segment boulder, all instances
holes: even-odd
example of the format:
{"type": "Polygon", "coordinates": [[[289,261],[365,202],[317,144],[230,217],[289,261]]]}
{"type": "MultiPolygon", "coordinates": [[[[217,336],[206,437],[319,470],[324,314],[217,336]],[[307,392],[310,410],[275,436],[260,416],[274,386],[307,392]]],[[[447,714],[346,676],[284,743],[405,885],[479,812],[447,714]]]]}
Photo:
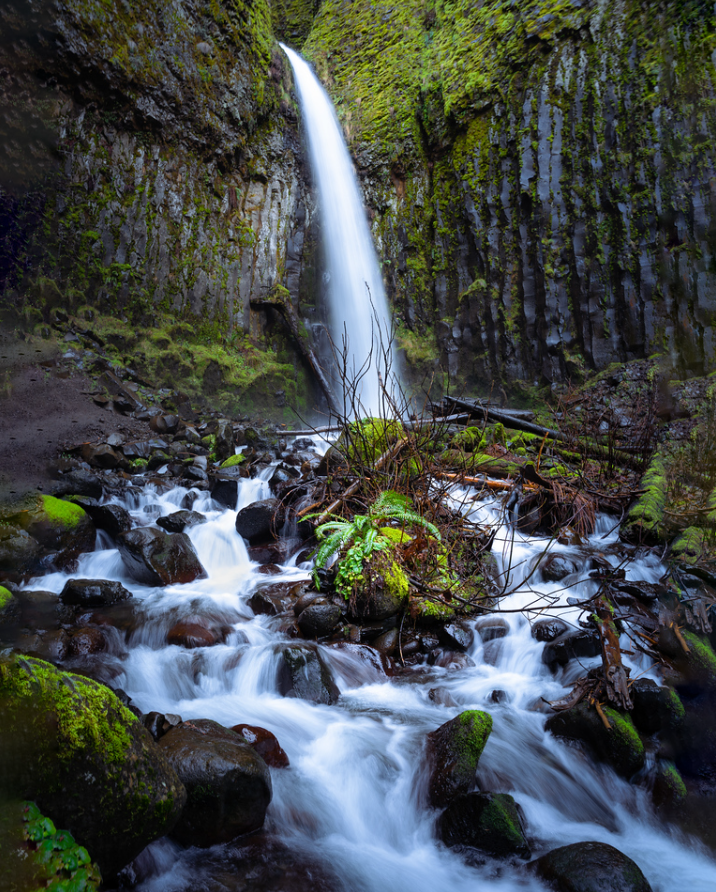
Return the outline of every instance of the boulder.
{"type": "Polygon", "coordinates": [[[476,629],[483,643],[488,643],[488,642],[506,637],[509,632],[509,625],[505,619],[500,617],[491,617],[476,623],[476,629]]]}
{"type": "Polygon", "coordinates": [[[550,883],[557,892],[652,892],[650,885],[636,863],[615,848],[605,843],[586,841],[561,847],[546,854],[536,861],[536,868],[539,875],[550,883]]]}
{"type": "Polygon", "coordinates": [[[272,796],[272,787],[269,769],[258,753],[235,732],[207,719],[184,721],[172,728],[160,738],[157,745],[175,770],[187,790],[187,804],[172,834],[182,844],[203,847],[229,842],[239,836],[260,829],[272,796]]]}
{"type": "Polygon", "coordinates": [[[599,656],[601,652],[600,638],[596,630],[573,629],[559,636],[545,646],[542,656],[542,661],[552,669],[566,665],[572,658],[586,658],[599,656]]]}
{"type": "Polygon", "coordinates": [[[230,729],[235,732],[263,758],[267,765],[276,768],[289,768],[289,760],[274,734],[267,730],[262,728],[245,724],[238,724],[230,729]]]}
{"type": "Polygon", "coordinates": [[[447,807],[438,820],[437,834],[447,846],[465,845],[484,851],[493,856],[502,857],[516,855],[525,859],[530,858],[530,850],[526,839],[520,810],[511,795],[475,792],[456,797],[447,807]]]}
{"type": "Polygon", "coordinates": [[[568,624],[562,620],[557,618],[546,618],[533,623],[531,630],[532,637],[539,642],[551,642],[568,632],[570,628],[568,624]]]}
{"type": "Polygon", "coordinates": [[[332,677],[330,670],[324,663],[315,647],[307,644],[293,644],[283,648],[280,652],[279,674],[278,685],[280,693],[284,696],[295,697],[322,704],[333,704],[338,700],[340,692],[332,677]]]}
{"type": "Polygon", "coordinates": [[[84,608],[107,607],[123,602],[133,597],[131,592],[126,589],[120,582],[105,580],[70,579],[66,583],[59,597],[61,602],[67,605],[76,606],[84,608]]]}
{"type": "Polygon", "coordinates": [[[666,732],[672,734],[677,731],[683,721],[685,712],[684,707],[675,691],[667,686],[660,686],[650,679],[636,679],[630,686],[630,692],[633,702],[632,719],[636,727],[643,733],[650,734],[661,732],[666,732]]]}
{"type": "Polygon", "coordinates": [[[89,679],[63,672],[39,659],[16,657],[2,659],[0,678],[0,794],[34,800],[46,816],[69,830],[79,842],[91,852],[106,879],[136,857],[149,843],[171,831],[185,803],[187,794],[176,774],[139,721],[107,687],[89,679]]]}
{"type": "Polygon", "coordinates": [[[252,595],[248,600],[248,605],[256,615],[277,615],[284,612],[283,605],[280,597],[268,593],[264,590],[259,590],[252,595]]]}
{"type": "Polygon", "coordinates": [[[106,638],[100,629],[91,627],[86,627],[78,630],[72,633],[67,644],[67,656],[71,658],[85,656],[100,653],[106,650],[107,644],[106,638]]]}
{"type": "Polygon", "coordinates": [[[222,506],[231,510],[235,510],[238,498],[239,480],[238,468],[236,468],[237,473],[235,477],[227,472],[223,472],[219,475],[212,475],[211,482],[211,493],[212,499],[222,506]]]}
{"type": "Polygon", "coordinates": [[[52,564],[59,569],[71,569],[81,553],[93,551],[95,546],[96,531],[91,519],[80,506],[48,495],[27,496],[23,502],[4,511],[1,518],[4,522],[2,545],[28,557],[35,549],[32,540],[46,550],[53,553],[52,564]],[[8,534],[19,539],[14,545],[10,546],[8,534]]]}
{"type": "Polygon", "coordinates": [[[140,583],[156,586],[190,582],[207,576],[190,540],[185,533],[168,534],[160,530],[151,528],[134,529],[121,535],[117,539],[118,548],[124,564],[130,575],[140,583]]]}
{"type": "Polygon", "coordinates": [[[180,646],[190,649],[211,646],[221,642],[224,637],[220,631],[210,627],[204,622],[198,619],[185,619],[175,624],[168,632],[167,639],[167,644],[180,646]]]}
{"type": "Polygon", "coordinates": [[[207,522],[207,518],[201,513],[189,510],[180,510],[158,518],[156,522],[158,526],[170,533],[180,533],[187,527],[205,523],[207,522]]]}
{"type": "Polygon", "coordinates": [[[236,531],[253,546],[262,540],[273,536],[274,531],[278,532],[283,522],[280,509],[280,502],[276,499],[268,499],[257,501],[238,512],[235,523],[236,531]]]}
{"type": "Polygon", "coordinates": [[[558,737],[583,743],[589,747],[598,757],[611,765],[616,772],[627,778],[632,776],[644,766],[645,758],[644,746],[636,731],[629,715],[622,714],[608,706],[601,706],[602,711],[610,726],[608,731],[597,712],[586,701],[582,701],[575,706],[549,717],[546,723],[546,729],[558,737]]]}
{"type": "Polygon", "coordinates": [[[82,459],[90,465],[103,469],[113,469],[126,462],[124,456],[117,452],[109,444],[103,444],[95,446],[85,442],[81,450],[82,459]]]}
{"type": "Polygon", "coordinates": [[[54,496],[73,495],[79,495],[97,499],[102,498],[103,492],[102,480],[96,473],[82,468],[76,468],[61,476],[52,489],[54,496]]]}
{"type": "Polygon", "coordinates": [[[234,455],[235,453],[233,428],[231,422],[226,419],[219,419],[215,437],[215,444],[214,448],[217,459],[222,461],[234,455]]]}
{"type": "Polygon", "coordinates": [[[319,638],[329,636],[340,620],[341,614],[341,608],[327,599],[322,597],[316,599],[299,614],[297,622],[301,633],[307,638],[319,638]]]}
{"type": "Polygon", "coordinates": [[[24,530],[0,524],[0,571],[16,572],[21,573],[35,568],[42,554],[42,546],[24,530]]]}
{"type": "Polygon", "coordinates": [[[540,565],[540,574],[545,581],[557,582],[569,575],[577,572],[579,568],[577,562],[563,554],[549,554],[540,565]]]}
{"type": "Polygon", "coordinates": [[[458,796],[468,792],[475,782],[475,775],[479,760],[492,729],[492,718],[488,713],[477,710],[467,710],[427,735],[427,749],[430,772],[428,789],[430,802],[434,807],[445,807],[458,796]]]}
{"type": "Polygon", "coordinates": [[[449,623],[443,626],[439,626],[437,630],[438,639],[442,645],[451,650],[460,651],[467,651],[473,642],[473,634],[471,630],[456,623],[449,623]]]}
{"type": "Polygon", "coordinates": [[[356,594],[351,598],[349,611],[352,618],[359,620],[380,620],[397,615],[407,603],[409,591],[408,579],[398,562],[393,560],[391,551],[375,553],[364,565],[362,573],[365,582],[359,584],[356,594]]]}

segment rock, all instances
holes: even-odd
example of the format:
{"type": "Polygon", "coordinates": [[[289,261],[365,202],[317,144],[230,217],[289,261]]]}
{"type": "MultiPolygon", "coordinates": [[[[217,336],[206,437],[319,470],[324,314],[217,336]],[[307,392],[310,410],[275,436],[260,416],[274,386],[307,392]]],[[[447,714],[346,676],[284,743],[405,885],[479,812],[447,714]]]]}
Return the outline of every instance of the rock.
{"type": "Polygon", "coordinates": [[[307,638],[313,638],[328,637],[340,620],[342,608],[324,598],[317,598],[299,614],[297,622],[301,633],[307,638]]]}
{"type": "Polygon", "coordinates": [[[90,465],[103,469],[112,469],[117,467],[126,462],[126,459],[109,445],[103,444],[96,446],[87,443],[82,446],[81,453],[82,459],[90,465]]]}
{"type": "Polygon", "coordinates": [[[662,760],[658,760],[653,778],[652,801],[657,808],[673,809],[684,801],[687,797],[687,790],[683,780],[678,770],[672,763],[662,760]]]}
{"type": "Polygon", "coordinates": [[[154,415],[150,420],[150,426],[151,430],[158,434],[172,434],[176,432],[178,428],[180,420],[177,415],[154,415]]]}
{"type": "Polygon", "coordinates": [[[651,892],[651,888],[638,865],[614,847],[600,842],[587,841],[568,845],[551,851],[537,860],[536,867],[538,874],[553,885],[556,892],[651,892]]]}
{"type": "Polygon", "coordinates": [[[186,619],[175,624],[169,631],[167,635],[167,644],[180,646],[190,649],[201,647],[209,647],[221,642],[223,638],[221,632],[211,628],[204,622],[198,619],[186,619]]]}
{"type": "Polygon", "coordinates": [[[398,640],[399,634],[397,629],[390,629],[372,640],[372,647],[380,653],[387,656],[393,654],[398,644],[398,640]]]}
{"type": "Polygon", "coordinates": [[[104,530],[110,534],[115,539],[120,533],[129,531],[133,525],[131,517],[128,511],[121,506],[113,504],[108,504],[104,505],[83,505],[88,514],[92,519],[96,527],[104,530]]]}
{"type": "Polygon", "coordinates": [[[532,637],[539,642],[551,642],[571,629],[566,622],[557,618],[546,618],[533,623],[531,630],[532,637]]]}
{"type": "Polygon", "coordinates": [[[483,643],[487,643],[491,641],[503,638],[509,633],[509,625],[506,620],[500,617],[492,617],[476,622],[476,629],[483,643]]]}
{"type": "Polygon", "coordinates": [[[310,590],[302,593],[293,606],[294,615],[298,616],[314,601],[319,598],[322,597],[318,591],[310,590]]]}
{"type": "Polygon", "coordinates": [[[530,850],[525,836],[522,817],[512,795],[474,792],[459,796],[450,803],[440,817],[437,824],[438,837],[448,846],[465,845],[484,851],[493,856],[502,857],[516,855],[525,859],[530,858],[530,850]]]}
{"type": "Polygon", "coordinates": [[[257,568],[257,572],[263,575],[269,576],[280,575],[282,571],[281,567],[275,563],[265,563],[257,568]]]}
{"type": "Polygon", "coordinates": [[[430,773],[428,789],[430,802],[434,807],[445,807],[458,796],[468,792],[475,781],[475,774],[479,760],[492,729],[492,717],[487,713],[477,710],[467,710],[428,734],[428,758],[430,766],[430,773]]]}
{"type": "Polygon", "coordinates": [[[430,689],[428,694],[430,701],[436,705],[448,707],[452,708],[458,705],[450,693],[444,689],[436,688],[430,689]]]}
{"type": "Polygon", "coordinates": [[[270,594],[263,590],[259,590],[252,595],[248,600],[248,605],[256,615],[277,615],[284,612],[283,604],[280,597],[270,594]]]}
{"type": "Polygon", "coordinates": [[[264,760],[235,732],[207,719],[182,722],[162,736],[157,744],[187,789],[187,804],[172,834],[181,844],[205,847],[228,842],[241,835],[260,829],[272,796],[270,772],[264,760]]]}
{"type": "Polygon", "coordinates": [[[67,644],[67,653],[69,657],[76,657],[90,655],[100,653],[106,650],[107,644],[105,637],[101,630],[97,628],[88,627],[82,628],[72,633],[67,644]]]}
{"type": "Polygon", "coordinates": [[[146,730],[107,687],[89,679],[62,671],[33,658],[3,658],[0,676],[0,787],[3,794],[35,800],[42,812],[74,835],[92,854],[106,878],[135,858],[148,844],[170,832],[186,801],[186,790],[146,730]]]}
{"type": "Polygon", "coordinates": [[[472,631],[456,623],[449,623],[443,626],[437,628],[438,639],[442,645],[452,650],[460,651],[464,651],[468,650],[472,643],[473,639],[472,631]]]}
{"type": "Polygon", "coordinates": [[[0,571],[21,572],[35,568],[42,554],[42,549],[39,543],[24,530],[11,527],[5,527],[0,523],[0,571]]]}
{"type": "Polygon", "coordinates": [[[338,701],[340,692],[332,677],[329,669],[323,662],[315,647],[307,644],[293,644],[283,648],[280,652],[280,660],[278,686],[281,694],[323,704],[332,704],[338,701]]]}
{"type": "Polygon", "coordinates": [[[280,565],[286,558],[286,553],[284,547],[284,543],[282,541],[255,546],[248,546],[247,551],[250,560],[264,566],[268,564],[280,565]]]}
{"type": "Polygon", "coordinates": [[[224,472],[220,476],[212,475],[211,482],[211,493],[212,499],[222,506],[231,510],[235,510],[238,498],[239,477],[229,476],[224,472]]]}
{"type": "Polygon", "coordinates": [[[262,728],[245,724],[237,724],[230,729],[238,734],[249,745],[253,748],[270,767],[279,768],[286,768],[290,765],[288,757],[280,745],[274,734],[267,730],[262,728]]]}
{"type": "Polygon", "coordinates": [[[119,582],[104,580],[70,579],[65,584],[58,598],[65,604],[85,608],[106,607],[123,602],[133,597],[131,593],[119,582]]]}
{"type": "Polygon", "coordinates": [[[142,528],[123,533],[117,539],[118,548],[123,561],[130,575],[140,583],[156,586],[190,582],[200,578],[206,578],[207,574],[199,560],[190,539],[184,533],[168,534],[159,530],[150,528],[142,528]]]}
{"type": "Polygon", "coordinates": [[[577,705],[549,717],[546,723],[546,729],[558,737],[581,742],[591,748],[597,756],[611,765],[617,773],[629,778],[644,766],[645,758],[644,746],[639,737],[629,716],[621,714],[609,706],[600,707],[610,726],[610,731],[606,728],[597,712],[585,700],[577,705]]]}
{"type": "Polygon", "coordinates": [[[280,502],[276,499],[269,499],[258,501],[242,509],[237,515],[235,525],[237,532],[252,545],[259,543],[262,539],[275,538],[273,534],[279,530],[283,523],[280,508],[280,502]]]}
{"type": "Polygon", "coordinates": [[[358,620],[382,620],[396,615],[402,610],[408,600],[409,586],[405,573],[398,563],[392,559],[391,551],[375,553],[363,566],[363,575],[365,582],[360,585],[354,599],[351,599],[349,610],[351,617],[358,620]]]}
{"type": "Polygon", "coordinates": [[[584,658],[600,656],[601,647],[598,633],[594,630],[581,630],[574,629],[563,634],[546,645],[542,655],[542,661],[553,669],[559,665],[566,665],[572,658],[584,658]]]}
{"type": "Polygon", "coordinates": [[[142,716],[142,722],[154,739],[157,740],[169,731],[173,727],[181,723],[181,717],[174,715],[166,715],[153,711],[142,716]]]}
{"type": "Polygon", "coordinates": [[[233,427],[230,421],[220,418],[215,436],[215,445],[214,449],[218,460],[223,461],[235,454],[233,427]]]}
{"type": "Polygon", "coordinates": [[[54,485],[52,490],[55,496],[72,495],[80,495],[96,499],[101,499],[103,494],[102,479],[92,472],[84,469],[74,469],[63,475],[54,485]]]}
{"type": "Polygon", "coordinates": [[[30,555],[33,545],[20,533],[23,531],[45,549],[53,553],[52,565],[59,569],[71,569],[81,553],[93,551],[95,546],[96,531],[91,519],[80,506],[51,496],[39,495],[27,497],[23,502],[3,513],[2,518],[7,525],[2,541],[7,549],[10,541],[7,537],[7,531],[16,533],[17,542],[13,549],[23,555],[30,555]]]}
{"type": "Polygon", "coordinates": [[[156,522],[158,526],[171,533],[177,533],[182,532],[185,528],[200,524],[206,523],[207,519],[203,514],[194,511],[180,510],[158,518],[156,522]]]}
{"type": "Polygon", "coordinates": [[[664,731],[672,734],[677,731],[683,721],[685,710],[676,692],[666,686],[660,686],[650,679],[637,679],[629,686],[633,704],[631,715],[635,726],[644,733],[651,734],[664,731]]]}
{"type": "Polygon", "coordinates": [[[476,666],[474,662],[466,653],[447,650],[445,649],[437,649],[430,654],[428,662],[432,665],[454,671],[476,666]]]}
{"type": "Polygon", "coordinates": [[[540,571],[542,578],[546,581],[557,582],[569,575],[577,572],[579,568],[575,561],[563,554],[556,553],[548,555],[544,561],[540,564],[540,571]]]}

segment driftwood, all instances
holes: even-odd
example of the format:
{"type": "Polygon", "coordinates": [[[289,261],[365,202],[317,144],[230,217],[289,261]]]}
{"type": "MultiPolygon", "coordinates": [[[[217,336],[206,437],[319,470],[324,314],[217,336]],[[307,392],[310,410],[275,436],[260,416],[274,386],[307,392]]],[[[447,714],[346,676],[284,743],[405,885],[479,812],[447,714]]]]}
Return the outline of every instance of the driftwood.
{"type": "Polygon", "coordinates": [[[621,660],[621,652],[618,635],[614,622],[610,603],[604,596],[596,601],[596,614],[599,621],[597,625],[599,633],[602,653],[602,661],[607,698],[619,708],[626,711],[631,710],[633,706],[628,689],[628,676],[621,660]]]}
{"type": "Polygon", "coordinates": [[[327,378],[307,340],[301,333],[297,316],[290,302],[278,295],[270,293],[266,298],[251,300],[251,305],[256,308],[271,308],[280,313],[284,319],[299,349],[314,373],[326,397],[330,410],[339,417],[343,417],[327,378]]]}

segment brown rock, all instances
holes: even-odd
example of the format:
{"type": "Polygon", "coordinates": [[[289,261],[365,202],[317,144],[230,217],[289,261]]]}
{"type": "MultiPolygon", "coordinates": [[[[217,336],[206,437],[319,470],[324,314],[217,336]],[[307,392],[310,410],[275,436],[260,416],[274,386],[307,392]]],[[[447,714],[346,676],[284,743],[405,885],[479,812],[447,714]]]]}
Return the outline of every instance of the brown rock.
{"type": "Polygon", "coordinates": [[[274,734],[267,730],[259,727],[246,724],[237,724],[230,729],[240,735],[263,759],[267,765],[276,768],[289,768],[289,760],[274,734]]]}

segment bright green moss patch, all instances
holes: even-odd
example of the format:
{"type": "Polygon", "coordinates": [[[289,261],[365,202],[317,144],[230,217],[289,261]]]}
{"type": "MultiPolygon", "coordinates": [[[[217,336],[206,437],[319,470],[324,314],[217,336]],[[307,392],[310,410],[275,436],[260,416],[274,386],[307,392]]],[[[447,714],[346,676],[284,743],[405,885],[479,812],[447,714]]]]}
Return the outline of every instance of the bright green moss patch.
{"type": "Polygon", "coordinates": [[[87,516],[86,513],[79,505],[50,496],[46,495],[41,497],[45,514],[48,521],[55,525],[58,525],[68,529],[74,528],[87,516]]]}
{"type": "Polygon", "coordinates": [[[350,462],[371,465],[402,437],[406,434],[400,421],[375,418],[366,418],[349,424],[337,442],[336,448],[347,457],[350,462]]]}
{"type": "Polygon", "coordinates": [[[223,469],[229,468],[237,466],[242,463],[246,459],[242,453],[237,453],[234,455],[229,457],[219,466],[223,469]]]}
{"type": "Polygon", "coordinates": [[[712,556],[714,543],[714,532],[694,526],[690,526],[681,532],[671,545],[671,558],[693,566],[712,556]]]}
{"type": "Polygon", "coordinates": [[[661,457],[656,456],[652,461],[642,479],[640,486],[645,492],[637,498],[629,510],[626,520],[622,528],[622,535],[630,540],[649,541],[656,541],[662,536],[664,522],[667,484],[665,466],[661,457]]]}
{"type": "Polygon", "coordinates": [[[468,758],[476,763],[480,758],[492,729],[493,723],[492,717],[489,713],[479,710],[468,710],[458,715],[460,730],[455,734],[458,742],[458,748],[464,757],[468,758]]]}
{"type": "Polygon", "coordinates": [[[0,585],[0,613],[3,611],[12,603],[13,597],[12,593],[6,588],[0,585]]]}
{"type": "Polygon", "coordinates": [[[689,648],[689,664],[702,678],[709,687],[716,687],[716,655],[710,645],[696,634],[690,631],[683,631],[682,634],[689,648]]]}

